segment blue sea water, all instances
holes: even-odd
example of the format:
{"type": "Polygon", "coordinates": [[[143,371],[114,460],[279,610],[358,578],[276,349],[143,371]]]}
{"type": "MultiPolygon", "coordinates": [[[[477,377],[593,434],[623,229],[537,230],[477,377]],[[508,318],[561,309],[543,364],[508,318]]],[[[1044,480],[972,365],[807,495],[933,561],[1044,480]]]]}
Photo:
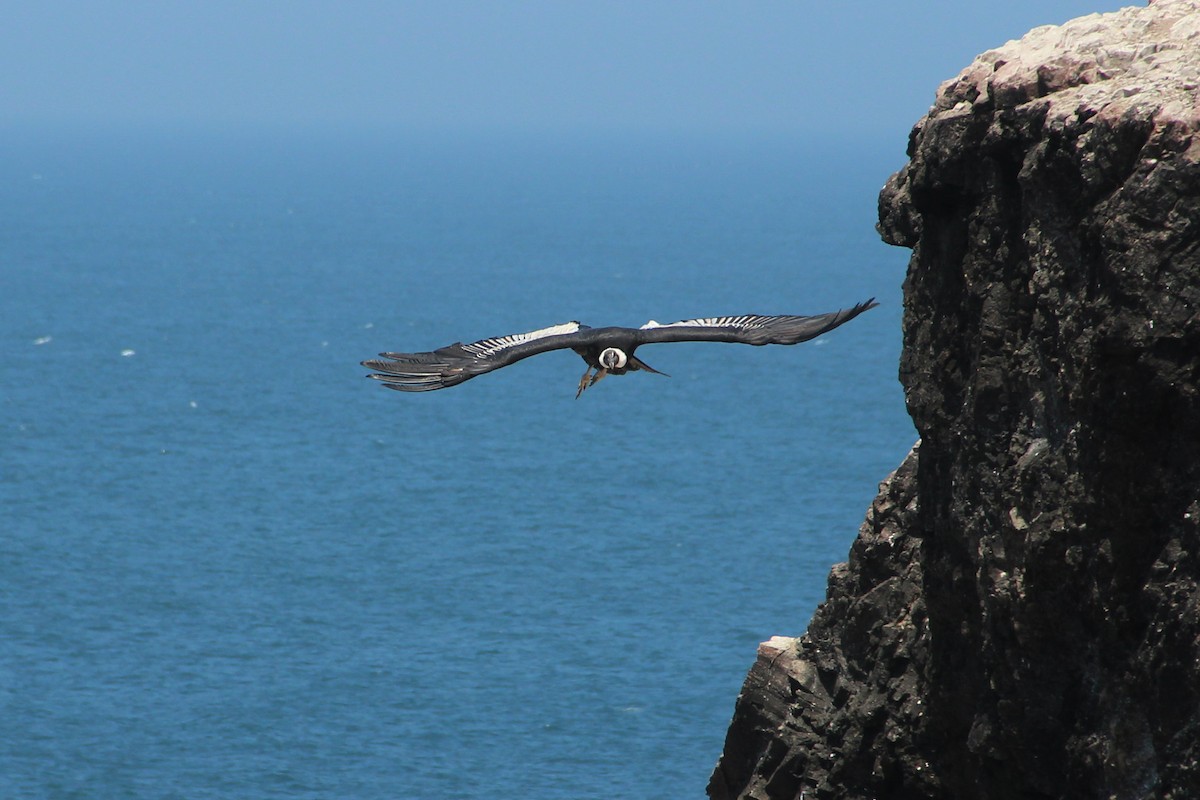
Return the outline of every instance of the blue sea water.
{"type": "Polygon", "coordinates": [[[876,191],[904,159],[892,142],[644,137],[382,137],[329,135],[12,135],[0,176],[0,798],[701,798],[758,642],[803,632],[833,563],[843,560],[879,483],[915,440],[896,377],[904,252],[882,245],[873,229],[876,191]],[[594,326],[734,313],[823,313],[873,296],[881,307],[814,342],[788,348],[676,343],[638,351],[669,378],[643,374],[609,378],[574,400],[583,363],[571,352],[546,354],[443,392],[403,395],[364,380],[359,361],[382,350],[420,350],[577,319],[594,326]]]}

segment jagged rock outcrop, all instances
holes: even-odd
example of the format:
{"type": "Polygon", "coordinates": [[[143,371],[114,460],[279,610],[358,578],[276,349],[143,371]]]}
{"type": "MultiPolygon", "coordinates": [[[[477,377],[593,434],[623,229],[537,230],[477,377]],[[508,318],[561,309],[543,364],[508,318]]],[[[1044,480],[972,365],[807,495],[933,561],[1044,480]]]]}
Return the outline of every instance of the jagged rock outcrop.
{"type": "Polygon", "coordinates": [[[939,90],[934,108],[911,134],[908,166],[889,180],[880,196],[880,231],[886,241],[913,249],[905,289],[904,347],[899,374],[922,442],[883,486],[845,565],[833,568],[827,597],[802,638],[765,643],[737,704],[724,752],[708,788],[711,798],[1200,798],[1200,0],[1162,0],[1041,29],[982,56],[939,90]]]}

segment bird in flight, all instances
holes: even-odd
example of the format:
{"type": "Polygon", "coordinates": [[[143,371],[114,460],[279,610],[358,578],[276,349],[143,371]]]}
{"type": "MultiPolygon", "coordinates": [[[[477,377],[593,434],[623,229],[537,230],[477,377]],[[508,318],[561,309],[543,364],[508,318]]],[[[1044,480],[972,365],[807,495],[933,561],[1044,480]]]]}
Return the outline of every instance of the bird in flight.
{"type": "Polygon", "coordinates": [[[873,298],[850,308],[814,316],[781,315],[777,316],[747,315],[698,318],[663,325],[652,320],[639,328],[615,327],[593,328],[574,321],[529,332],[490,338],[467,344],[457,343],[429,352],[411,353],[383,352],[380,359],[362,361],[362,365],[376,372],[367,377],[381,381],[387,388],[409,392],[421,392],[447,388],[537,354],[569,348],[581,356],[588,366],[577,387],[576,398],[608,374],[620,375],[639,370],[665,375],[637,357],[635,351],[640,345],[673,342],[709,341],[741,343],[753,345],[780,344],[790,345],[810,340],[839,326],[877,305],[873,298]]]}

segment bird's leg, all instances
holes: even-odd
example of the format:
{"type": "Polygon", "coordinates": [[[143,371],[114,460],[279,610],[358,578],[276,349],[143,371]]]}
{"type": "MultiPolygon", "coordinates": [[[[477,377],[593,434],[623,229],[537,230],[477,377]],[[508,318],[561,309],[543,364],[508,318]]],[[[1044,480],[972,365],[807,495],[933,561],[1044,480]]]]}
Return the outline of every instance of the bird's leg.
{"type": "Polygon", "coordinates": [[[608,374],[608,370],[603,368],[599,368],[596,372],[591,378],[590,382],[588,384],[589,387],[594,385],[600,380],[608,374]]]}
{"type": "Polygon", "coordinates": [[[576,397],[577,400],[589,385],[588,380],[592,368],[589,364],[579,382],[576,397]]]}

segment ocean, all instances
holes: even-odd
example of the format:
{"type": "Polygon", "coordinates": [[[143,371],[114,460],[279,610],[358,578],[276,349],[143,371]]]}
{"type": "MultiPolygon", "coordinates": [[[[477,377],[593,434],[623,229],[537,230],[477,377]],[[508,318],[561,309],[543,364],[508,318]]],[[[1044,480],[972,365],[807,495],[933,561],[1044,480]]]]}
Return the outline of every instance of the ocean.
{"type": "Polygon", "coordinates": [[[874,230],[877,190],[904,163],[903,142],[828,137],[376,135],[337,133],[9,132],[0,166],[0,798],[700,798],[720,751],[737,694],[761,640],[803,633],[833,564],[844,560],[877,486],[916,440],[897,379],[905,251],[883,246],[874,230]],[[570,351],[545,354],[444,391],[402,395],[365,379],[359,361],[385,350],[418,351],[575,320],[597,327],[740,313],[824,313],[875,296],[881,306],[817,340],[790,348],[688,343],[644,347],[637,355],[669,375],[612,376],[574,399],[584,363],[570,351]]]}

